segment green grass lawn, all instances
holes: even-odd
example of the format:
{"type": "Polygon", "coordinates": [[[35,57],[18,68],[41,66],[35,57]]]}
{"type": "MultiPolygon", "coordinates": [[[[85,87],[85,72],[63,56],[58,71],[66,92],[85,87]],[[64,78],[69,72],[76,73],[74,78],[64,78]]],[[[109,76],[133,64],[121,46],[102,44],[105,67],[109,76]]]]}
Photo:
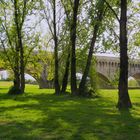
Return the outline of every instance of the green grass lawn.
{"type": "Polygon", "coordinates": [[[117,102],[117,90],[100,90],[100,98],[93,99],[76,98],[67,95],[63,96],[57,96],[53,95],[54,90],[50,90],[38,89],[38,86],[32,85],[26,85],[26,92],[24,95],[16,96],[11,96],[6,94],[11,83],[5,82],[0,82],[0,140],[140,140],[140,90],[130,90],[130,94],[133,104],[133,108],[129,112],[123,111],[121,112],[117,110],[115,106],[117,102]]]}

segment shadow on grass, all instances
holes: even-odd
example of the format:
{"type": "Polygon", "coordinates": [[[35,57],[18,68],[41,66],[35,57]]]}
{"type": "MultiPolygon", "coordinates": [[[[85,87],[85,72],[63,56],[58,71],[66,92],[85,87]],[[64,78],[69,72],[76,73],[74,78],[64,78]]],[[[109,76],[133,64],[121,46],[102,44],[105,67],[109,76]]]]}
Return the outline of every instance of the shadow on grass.
{"type": "Polygon", "coordinates": [[[133,140],[131,139],[139,140],[140,136],[140,118],[134,116],[128,111],[123,111],[119,112],[115,107],[115,103],[111,101],[106,98],[88,99],[81,98],[75,97],[71,97],[67,95],[61,96],[54,96],[56,95],[42,93],[38,94],[26,94],[25,95],[12,97],[2,94],[0,98],[6,104],[6,99],[7,101],[11,100],[11,105],[7,106],[2,104],[0,108],[1,115],[0,116],[0,139],[4,138],[10,140],[37,140],[39,139],[44,140],[48,139],[53,140],[53,139],[62,140],[97,140],[95,139],[101,140],[105,139],[110,140],[114,139],[115,140],[133,140]]]}

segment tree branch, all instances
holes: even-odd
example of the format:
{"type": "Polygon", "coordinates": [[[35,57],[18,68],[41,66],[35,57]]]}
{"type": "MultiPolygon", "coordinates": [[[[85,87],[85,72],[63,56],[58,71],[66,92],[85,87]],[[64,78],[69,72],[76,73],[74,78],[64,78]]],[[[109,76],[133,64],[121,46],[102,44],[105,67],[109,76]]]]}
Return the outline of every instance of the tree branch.
{"type": "Polygon", "coordinates": [[[108,7],[113,13],[118,21],[119,23],[120,21],[120,20],[117,14],[110,4],[105,0],[104,1],[108,7]]]}

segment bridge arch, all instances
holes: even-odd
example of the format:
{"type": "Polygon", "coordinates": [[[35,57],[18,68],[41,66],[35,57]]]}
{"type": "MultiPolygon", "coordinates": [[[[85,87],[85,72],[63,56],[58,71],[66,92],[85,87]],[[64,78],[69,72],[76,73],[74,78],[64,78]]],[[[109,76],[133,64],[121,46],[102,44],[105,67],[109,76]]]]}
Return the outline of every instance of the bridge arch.
{"type": "Polygon", "coordinates": [[[43,73],[38,74],[31,72],[29,71],[31,70],[26,70],[25,72],[33,77],[36,81],[40,89],[45,89],[49,88],[50,89],[54,88],[53,79],[51,80],[47,80],[47,75],[46,75],[43,73]]]}
{"type": "MultiPolygon", "coordinates": [[[[27,84],[29,83],[27,82],[32,83],[36,83],[39,87],[40,89],[49,88],[53,88],[54,87],[53,84],[53,80],[47,80],[44,75],[39,75],[41,76],[35,75],[36,74],[29,72],[31,71],[25,70],[25,76],[27,84]],[[29,80],[27,77],[32,77],[32,79],[30,78],[29,80]],[[30,80],[31,79],[31,82],[30,80]]],[[[4,80],[8,79],[8,71],[10,70],[6,69],[0,69],[0,79],[4,80]],[[3,77],[1,72],[3,71],[6,71],[6,76],[3,77]]],[[[13,80],[12,78],[11,80],[13,80]]]]}
{"type": "Polygon", "coordinates": [[[137,82],[140,87],[140,73],[135,73],[131,75],[129,76],[133,78],[137,81],[137,82]]]}
{"type": "MultiPolygon", "coordinates": [[[[9,80],[11,79],[11,80],[13,80],[13,72],[7,69],[0,69],[0,78],[1,78],[1,80],[7,80],[8,78],[9,80]],[[9,78],[10,78],[10,79],[9,78]]],[[[25,78],[26,80],[33,80],[33,81],[37,81],[37,79],[31,74],[25,71],[25,78]]]]}
{"type": "Polygon", "coordinates": [[[107,76],[106,76],[103,74],[99,72],[95,72],[97,73],[98,80],[99,88],[111,88],[112,86],[110,81],[107,76]]]}

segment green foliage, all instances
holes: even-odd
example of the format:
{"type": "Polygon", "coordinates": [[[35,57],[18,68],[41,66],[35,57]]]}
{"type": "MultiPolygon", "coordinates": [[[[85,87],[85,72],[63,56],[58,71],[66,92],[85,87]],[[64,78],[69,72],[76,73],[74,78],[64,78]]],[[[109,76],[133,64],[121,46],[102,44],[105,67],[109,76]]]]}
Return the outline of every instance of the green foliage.
{"type": "Polygon", "coordinates": [[[84,70],[86,63],[87,57],[88,47],[83,47],[85,48],[81,48],[77,49],[76,53],[77,59],[77,71],[79,71],[83,73],[84,71],[84,70]]]}
{"type": "Polygon", "coordinates": [[[135,40],[134,43],[134,45],[139,47],[140,45],[140,33],[138,32],[133,35],[133,39],[135,40]]]}
{"type": "Polygon", "coordinates": [[[0,59],[0,68],[4,68],[4,63],[5,65],[4,61],[5,60],[0,59]]]}
{"type": "Polygon", "coordinates": [[[114,76],[111,77],[113,77],[110,81],[110,82],[113,87],[117,87],[119,82],[119,71],[117,70],[114,76]]]}
{"type": "Polygon", "coordinates": [[[36,79],[40,78],[45,66],[45,68],[47,73],[46,77],[47,75],[46,79],[48,80],[52,80],[54,77],[54,61],[53,54],[50,52],[49,52],[42,50],[38,50],[38,52],[34,53],[33,52],[31,56],[30,54],[29,60],[27,61],[29,61],[26,68],[26,72],[36,79]]]}
{"type": "Polygon", "coordinates": [[[36,26],[28,23],[33,19],[30,20],[31,16],[32,16],[36,13],[37,3],[38,5],[37,1],[23,1],[15,0],[13,1],[5,1],[0,3],[0,9],[1,15],[0,22],[2,23],[0,26],[0,46],[2,47],[3,53],[3,59],[5,63],[6,69],[14,70],[19,68],[18,72],[19,70],[20,72],[19,64],[24,70],[24,65],[26,68],[26,64],[28,57],[35,47],[32,47],[36,45],[36,32],[32,30],[33,27],[31,26],[36,26]],[[24,64],[22,66],[21,62],[23,62],[19,60],[23,59],[24,64]],[[19,44],[19,40],[21,39],[21,41],[19,44]],[[20,57],[22,56],[22,53],[24,58],[20,57]],[[23,50],[20,49],[24,48],[23,49],[23,50]],[[25,55],[24,53],[25,51],[25,55]]]}

